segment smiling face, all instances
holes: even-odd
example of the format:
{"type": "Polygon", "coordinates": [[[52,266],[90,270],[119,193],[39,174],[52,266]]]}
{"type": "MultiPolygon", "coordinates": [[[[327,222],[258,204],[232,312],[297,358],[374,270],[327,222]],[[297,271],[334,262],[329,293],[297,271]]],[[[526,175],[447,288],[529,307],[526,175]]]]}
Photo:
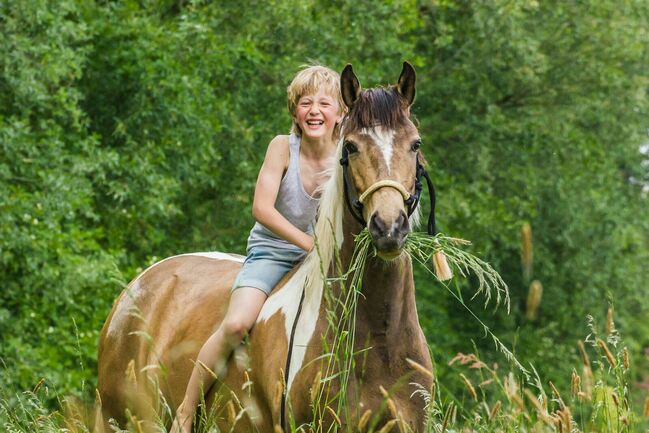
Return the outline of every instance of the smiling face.
{"type": "Polygon", "coordinates": [[[294,121],[301,131],[303,138],[307,137],[312,139],[331,138],[335,128],[342,118],[341,113],[341,109],[336,99],[323,90],[319,90],[314,94],[309,94],[301,96],[298,101],[295,112],[294,121]]]}

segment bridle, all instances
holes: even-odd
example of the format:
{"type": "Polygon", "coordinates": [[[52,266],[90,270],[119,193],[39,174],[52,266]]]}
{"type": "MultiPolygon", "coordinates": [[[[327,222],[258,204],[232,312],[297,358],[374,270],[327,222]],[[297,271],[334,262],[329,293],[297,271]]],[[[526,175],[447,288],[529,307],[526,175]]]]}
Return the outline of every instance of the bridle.
{"type": "Polygon", "coordinates": [[[346,204],[351,214],[362,227],[366,227],[367,223],[363,218],[362,213],[365,202],[370,195],[379,189],[385,187],[390,187],[400,191],[407,209],[408,217],[412,216],[418,205],[422,189],[421,176],[425,178],[428,186],[431,208],[428,220],[427,229],[429,235],[433,236],[436,234],[435,213],[434,214],[436,201],[434,186],[428,174],[419,160],[419,154],[417,154],[415,184],[414,193],[410,193],[402,184],[393,180],[385,179],[377,181],[365,190],[359,197],[356,190],[353,186],[349,172],[349,153],[346,147],[343,146],[340,162],[343,169],[344,193],[346,204]]]}

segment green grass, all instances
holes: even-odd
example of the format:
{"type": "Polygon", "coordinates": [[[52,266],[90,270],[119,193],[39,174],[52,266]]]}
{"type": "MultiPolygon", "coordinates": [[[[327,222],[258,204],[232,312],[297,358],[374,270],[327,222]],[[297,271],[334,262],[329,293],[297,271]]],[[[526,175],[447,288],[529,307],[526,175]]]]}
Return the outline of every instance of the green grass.
{"type": "MultiPolygon", "coordinates": [[[[533,368],[525,369],[511,352],[464,302],[461,294],[452,290],[446,282],[440,282],[492,338],[497,348],[509,363],[507,367],[490,366],[481,360],[478,353],[458,354],[448,363],[455,377],[464,387],[464,392],[454,393],[440,383],[435,371],[425,372],[433,377],[432,388],[419,387],[417,392],[427,401],[425,433],[465,432],[597,432],[616,433],[645,431],[648,426],[636,402],[632,401],[629,384],[630,369],[627,352],[610,319],[602,336],[592,319],[589,324],[590,332],[580,347],[582,355],[581,364],[565,374],[573,376],[571,389],[560,391],[551,384],[544,386],[533,368]]],[[[349,408],[345,401],[346,384],[356,361],[363,355],[363,351],[354,352],[355,309],[361,290],[361,278],[367,258],[374,253],[369,235],[365,229],[356,239],[356,246],[351,265],[345,272],[326,280],[327,285],[340,283],[340,296],[334,297],[331,290],[325,290],[328,309],[327,319],[329,326],[323,341],[322,371],[311,390],[313,422],[306,426],[299,426],[289,418],[291,432],[304,431],[339,432],[336,422],[325,428],[320,427],[319,420],[332,416],[345,417],[349,408]],[[333,381],[339,381],[338,393],[333,391],[333,381]]],[[[94,415],[94,405],[71,398],[59,398],[61,410],[52,412],[45,408],[44,401],[51,392],[45,384],[31,391],[16,395],[0,394],[0,430],[14,433],[41,432],[89,432],[94,415]]],[[[471,297],[484,296],[486,306],[491,302],[509,307],[509,295],[505,283],[490,265],[462,249],[469,242],[438,234],[434,238],[422,233],[411,233],[405,249],[415,263],[422,266],[436,279],[431,260],[436,252],[443,251],[455,273],[462,277],[472,274],[477,277],[478,285],[471,297]]],[[[113,431],[136,432],[163,432],[172,412],[164,401],[159,401],[159,415],[147,421],[131,416],[125,431],[113,426],[113,431]]],[[[244,416],[244,410],[233,405],[217,413],[201,413],[198,425],[201,432],[216,432],[216,417],[235,419],[244,416]]],[[[384,433],[399,424],[396,419],[385,425],[377,425],[370,419],[364,422],[364,431],[384,433]]],[[[389,411],[390,399],[386,392],[383,410],[389,411]]],[[[412,363],[413,368],[425,370],[422,366],[412,363]]],[[[340,270],[340,259],[336,258],[340,270]]]]}

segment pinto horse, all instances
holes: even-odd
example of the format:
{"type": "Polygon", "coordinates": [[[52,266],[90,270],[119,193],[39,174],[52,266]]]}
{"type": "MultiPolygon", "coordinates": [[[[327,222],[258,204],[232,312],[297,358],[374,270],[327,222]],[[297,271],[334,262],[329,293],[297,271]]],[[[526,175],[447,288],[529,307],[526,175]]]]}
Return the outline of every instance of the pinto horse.
{"type": "MultiPolygon", "coordinates": [[[[315,232],[318,246],[272,290],[246,343],[236,350],[223,369],[218,371],[219,381],[205,394],[205,405],[222,430],[272,432],[279,426],[288,432],[287,418],[297,427],[313,421],[314,413],[322,413],[320,430],[359,431],[365,426],[380,428],[393,419],[391,430],[423,431],[425,399],[417,391],[421,386],[429,390],[433,380],[421,369],[413,369],[406,359],[411,359],[430,371],[432,367],[428,346],[418,320],[411,259],[402,249],[417,215],[420,136],[408,113],[415,96],[415,70],[406,62],[396,86],[362,90],[350,64],[341,75],[342,96],[350,111],[345,117],[337,150],[341,163],[336,165],[323,189],[315,232]],[[332,332],[328,332],[326,292],[337,296],[342,290],[338,283],[324,284],[321,271],[350,265],[354,249],[354,236],[367,226],[377,255],[367,256],[354,324],[354,352],[362,352],[363,359],[353,364],[344,387],[333,379],[334,388],[346,392],[346,409],[342,411],[313,409],[328,402],[313,401],[314,390],[324,379],[321,371],[332,332]]],[[[161,410],[161,400],[173,411],[181,401],[199,349],[223,319],[230,294],[230,288],[244,258],[226,253],[195,253],[166,258],[145,270],[130,283],[116,302],[101,332],[98,361],[98,391],[104,421],[113,418],[119,422],[146,418],[161,410]]]]}

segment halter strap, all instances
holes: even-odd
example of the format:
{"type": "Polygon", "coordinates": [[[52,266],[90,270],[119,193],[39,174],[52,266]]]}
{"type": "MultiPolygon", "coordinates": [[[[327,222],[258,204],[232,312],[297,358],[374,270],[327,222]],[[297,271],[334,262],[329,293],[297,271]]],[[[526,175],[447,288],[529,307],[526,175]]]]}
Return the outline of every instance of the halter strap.
{"type": "Polygon", "coordinates": [[[383,187],[391,187],[397,189],[401,194],[404,200],[405,201],[409,199],[411,195],[405,188],[401,183],[389,179],[385,179],[376,182],[364,191],[361,195],[358,200],[363,205],[365,200],[370,194],[383,187]]]}

